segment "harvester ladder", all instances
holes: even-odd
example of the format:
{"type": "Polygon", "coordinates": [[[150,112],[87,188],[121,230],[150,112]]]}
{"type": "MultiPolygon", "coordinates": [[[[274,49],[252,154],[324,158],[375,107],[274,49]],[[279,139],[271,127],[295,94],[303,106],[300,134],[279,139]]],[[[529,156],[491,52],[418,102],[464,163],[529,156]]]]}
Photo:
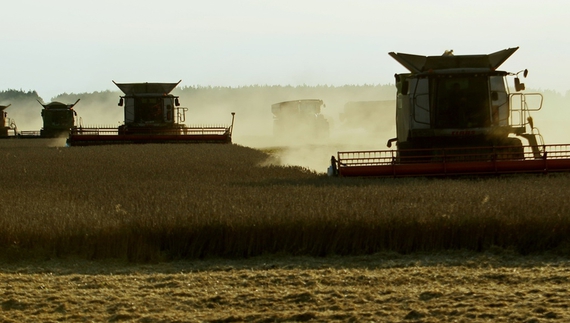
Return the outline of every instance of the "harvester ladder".
{"type": "Polygon", "coordinates": [[[509,94],[510,118],[510,122],[511,126],[522,127],[529,123],[530,112],[538,111],[542,109],[543,98],[542,94],[538,93],[513,93],[509,94]],[[529,98],[534,98],[539,101],[535,102],[536,106],[529,107],[529,98]]]}

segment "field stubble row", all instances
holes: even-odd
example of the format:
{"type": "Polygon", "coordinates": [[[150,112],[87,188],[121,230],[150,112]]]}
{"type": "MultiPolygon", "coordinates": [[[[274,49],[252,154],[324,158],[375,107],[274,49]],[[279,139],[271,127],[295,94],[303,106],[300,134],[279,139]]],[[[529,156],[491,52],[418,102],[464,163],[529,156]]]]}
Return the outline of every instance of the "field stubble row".
{"type": "Polygon", "coordinates": [[[152,145],[57,148],[53,147],[0,147],[0,194],[3,206],[0,210],[0,247],[4,258],[13,260],[29,257],[57,257],[78,256],[88,259],[117,258],[133,261],[154,261],[211,257],[248,257],[266,254],[308,255],[313,256],[370,254],[386,251],[404,253],[458,249],[481,251],[496,247],[511,249],[523,253],[549,251],[566,252],[570,246],[570,204],[565,193],[570,181],[569,175],[495,177],[479,179],[349,179],[330,178],[301,167],[273,165],[267,162],[269,156],[261,151],[237,145],[201,145],[152,145]]]}
{"type": "Polygon", "coordinates": [[[403,255],[389,252],[366,256],[295,257],[264,256],[247,259],[214,259],[167,262],[156,264],[140,264],[111,260],[92,261],[77,259],[20,262],[0,265],[0,291],[2,295],[0,320],[8,322],[36,321],[113,322],[120,321],[143,322],[413,322],[566,322],[570,317],[568,306],[570,268],[566,259],[550,255],[534,255],[522,257],[508,250],[494,249],[481,253],[464,251],[403,255]]]}

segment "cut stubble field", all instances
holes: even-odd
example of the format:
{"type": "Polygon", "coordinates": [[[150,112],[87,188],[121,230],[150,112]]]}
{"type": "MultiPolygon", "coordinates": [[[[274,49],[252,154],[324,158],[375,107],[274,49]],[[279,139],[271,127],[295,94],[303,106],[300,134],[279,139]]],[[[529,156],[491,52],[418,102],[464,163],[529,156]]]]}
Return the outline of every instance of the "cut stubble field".
{"type": "Polygon", "coordinates": [[[282,321],[434,321],[512,321],[531,322],[568,320],[570,204],[567,198],[568,174],[470,179],[334,179],[300,167],[276,165],[266,153],[237,145],[160,145],[83,147],[45,147],[41,144],[22,145],[10,140],[0,143],[2,213],[0,219],[2,320],[7,321],[177,321],[181,322],[282,321]]]}
{"type": "Polygon", "coordinates": [[[105,322],[398,322],[567,322],[570,318],[568,306],[570,269],[566,258],[551,256],[521,256],[499,250],[485,253],[453,252],[406,255],[383,253],[368,256],[296,257],[278,257],[266,256],[240,260],[212,259],[197,261],[180,261],[156,264],[136,264],[113,261],[58,260],[22,262],[0,266],[0,292],[2,296],[0,319],[4,322],[42,321],[105,322]]]}

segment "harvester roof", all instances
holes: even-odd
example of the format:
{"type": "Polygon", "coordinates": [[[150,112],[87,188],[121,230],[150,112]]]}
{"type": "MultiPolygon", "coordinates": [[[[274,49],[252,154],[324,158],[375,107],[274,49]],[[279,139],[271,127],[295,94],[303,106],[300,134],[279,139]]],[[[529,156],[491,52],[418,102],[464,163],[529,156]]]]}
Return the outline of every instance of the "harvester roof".
{"type": "Polygon", "coordinates": [[[169,94],[181,81],[174,83],[151,83],[147,82],[141,83],[116,83],[114,80],[113,83],[123,91],[125,95],[150,94],[157,94],[162,95],[169,94]]]}
{"type": "Polygon", "coordinates": [[[71,109],[78,103],[80,99],[78,99],[75,103],[69,104],[63,103],[58,101],[54,101],[47,104],[45,104],[38,100],[39,103],[46,109],[53,109],[51,110],[63,109],[68,110],[66,109],[71,109]]]}
{"type": "Polygon", "coordinates": [[[514,47],[488,54],[472,55],[451,55],[451,54],[439,56],[423,56],[410,54],[391,52],[388,54],[392,57],[406,68],[413,73],[419,73],[438,70],[449,69],[480,69],[495,70],[513,54],[519,47],[514,47]]]}
{"type": "Polygon", "coordinates": [[[1,111],[11,106],[11,104],[7,104],[9,105],[0,105],[0,111],[1,111]]]}

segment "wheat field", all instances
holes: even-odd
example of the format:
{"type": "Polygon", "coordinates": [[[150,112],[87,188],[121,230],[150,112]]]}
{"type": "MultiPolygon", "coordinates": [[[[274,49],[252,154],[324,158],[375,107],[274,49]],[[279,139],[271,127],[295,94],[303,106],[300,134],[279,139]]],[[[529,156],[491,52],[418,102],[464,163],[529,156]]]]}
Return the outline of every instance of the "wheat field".
{"type": "Polygon", "coordinates": [[[267,254],[284,254],[318,256],[371,254],[384,251],[404,253],[447,250],[464,250],[483,251],[491,247],[510,248],[524,254],[545,251],[567,252],[570,239],[570,204],[566,192],[570,179],[567,174],[471,179],[354,179],[332,178],[295,166],[278,166],[267,163],[268,155],[260,151],[237,145],[129,145],[90,147],[26,147],[2,148],[0,159],[3,169],[0,176],[3,205],[0,218],[0,247],[7,258],[41,255],[45,257],[78,256],[89,260],[112,258],[134,261],[157,261],[211,257],[249,257],[267,254]]]}
{"type": "Polygon", "coordinates": [[[568,321],[570,204],[566,192],[570,179],[568,174],[454,179],[333,179],[298,166],[281,166],[265,152],[237,145],[144,145],[65,148],[45,141],[22,143],[12,140],[0,142],[1,186],[0,247],[0,271],[1,319],[6,322],[43,321],[225,322],[360,321],[389,322],[500,322],[568,321]]]}

